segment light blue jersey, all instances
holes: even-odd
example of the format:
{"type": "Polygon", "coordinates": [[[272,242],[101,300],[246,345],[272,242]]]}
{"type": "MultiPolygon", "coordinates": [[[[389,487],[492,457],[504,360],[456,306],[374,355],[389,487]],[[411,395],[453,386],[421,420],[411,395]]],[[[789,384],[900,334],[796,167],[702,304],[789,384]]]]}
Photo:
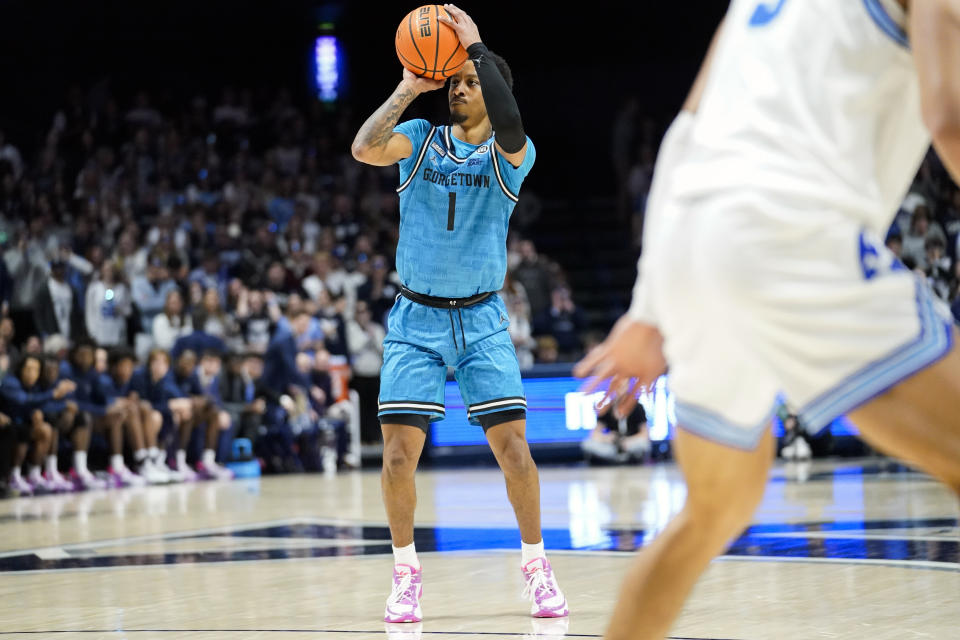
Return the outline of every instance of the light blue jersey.
{"type": "Polygon", "coordinates": [[[478,146],[454,138],[450,126],[435,127],[425,120],[415,119],[400,124],[393,130],[410,138],[413,149],[411,156],[400,161],[400,231],[396,259],[397,270],[403,284],[412,291],[438,297],[460,298],[502,289],[507,268],[506,243],[509,219],[516,204],[520,187],[535,161],[535,148],[528,137],[525,157],[520,167],[514,167],[497,153],[493,137],[478,146]]]}

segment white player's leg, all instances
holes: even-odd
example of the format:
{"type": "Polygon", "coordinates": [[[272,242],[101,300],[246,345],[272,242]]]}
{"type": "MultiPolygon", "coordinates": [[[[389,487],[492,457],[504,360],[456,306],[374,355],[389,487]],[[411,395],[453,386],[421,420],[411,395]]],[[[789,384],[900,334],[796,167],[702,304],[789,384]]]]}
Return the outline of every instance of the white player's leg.
{"type": "Polygon", "coordinates": [[[944,482],[960,496],[960,349],[957,345],[958,332],[954,329],[954,347],[946,357],[849,414],[864,439],[878,449],[917,466],[944,482]]]}
{"type": "Polygon", "coordinates": [[[774,438],[768,428],[753,451],[743,451],[715,443],[680,429],[674,442],[677,460],[686,480],[688,494],[684,507],[653,542],[639,553],[623,582],[613,617],[605,635],[606,640],[660,640],[666,636],[693,586],[713,558],[724,551],[731,539],[742,531],[749,522],[764,493],[765,483],[773,458],[774,438]]]}

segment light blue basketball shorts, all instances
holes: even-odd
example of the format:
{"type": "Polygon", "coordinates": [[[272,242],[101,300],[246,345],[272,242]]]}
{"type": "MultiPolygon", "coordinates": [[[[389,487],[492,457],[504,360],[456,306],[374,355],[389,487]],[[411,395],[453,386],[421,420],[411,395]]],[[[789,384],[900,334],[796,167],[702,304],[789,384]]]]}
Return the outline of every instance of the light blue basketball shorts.
{"type": "Polygon", "coordinates": [[[381,423],[413,425],[426,430],[429,423],[443,419],[445,415],[444,394],[448,366],[453,367],[471,424],[482,425],[485,430],[500,423],[525,417],[526,404],[516,352],[508,332],[509,318],[504,304],[498,295],[494,294],[485,300],[470,307],[443,309],[418,303],[400,296],[389,314],[385,339],[378,414],[381,423]]]}

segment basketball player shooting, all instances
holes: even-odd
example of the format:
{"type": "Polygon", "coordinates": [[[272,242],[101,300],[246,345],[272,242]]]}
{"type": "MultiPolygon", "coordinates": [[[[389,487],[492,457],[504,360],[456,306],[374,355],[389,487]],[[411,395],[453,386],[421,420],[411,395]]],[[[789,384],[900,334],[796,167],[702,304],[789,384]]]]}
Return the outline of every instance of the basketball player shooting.
{"type": "Polygon", "coordinates": [[[387,101],[362,125],[351,147],[356,160],[376,166],[400,165],[400,229],[396,266],[403,284],[400,297],[389,314],[383,357],[379,413],[384,440],[382,490],[394,548],[395,563],[392,592],[386,603],[386,622],[420,622],[421,568],[414,547],[415,473],[430,422],[444,418],[444,389],[448,365],[454,367],[471,423],[481,427],[503,472],[522,538],[522,568],[533,617],[564,617],[568,607],[546,557],[541,532],[538,473],[525,438],[525,401],[517,357],[507,330],[509,314],[496,292],[502,288],[506,271],[506,234],[520,186],[534,163],[536,149],[526,135],[512,90],[512,75],[505,61],[485,47],[473,19],[453,5],[444,5],[450,18],[438,18],[453,29],[470,58],[448,82],[451,125],[435,126],[424,120],[397,121],[417,95],[442,88],[445,82],[418,77],[405,68],[401,82],[387,101]]]}
{"type": "Polygon", "coordinates": [[[659,537],[639,554],[627,576],[605,637],[611,640],[663,639],[703,570],[749,522],[762,496],[774,452],[770,421],[781,391],[807,428],[818,430],[845,413],[871,446],[923,469],[960,494],[960,355],[950,314],[884,245],[883,238],[932,140],[953,179],[960,182],[960,2],[951,0],[733,0],[686,103],[662,142],[651,190],[639,274],[630,311],[617,322],[609,337],[578,364],[575,374],[609,386],[600,410],[628,411],[640,385],[648,385],[669,366],[679,428],[673,446],[688,489],[686,504],[659,537]]]}

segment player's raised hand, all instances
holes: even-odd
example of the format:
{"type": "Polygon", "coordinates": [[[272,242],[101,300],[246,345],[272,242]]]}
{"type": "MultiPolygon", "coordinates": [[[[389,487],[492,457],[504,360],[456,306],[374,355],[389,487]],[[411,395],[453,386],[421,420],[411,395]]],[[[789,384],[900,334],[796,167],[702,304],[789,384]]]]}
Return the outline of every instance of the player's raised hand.
{"type": "Polygon", "coordinates": [[[471,45],[481,41],[477,26],[471,17],[465,12],[452,4],[444,4],[443,7],[451,17],[438,16],[438,20],[448,25],[456,32],[461,44],[465,50],[471,45]]]}
{"type": "Polygon", "coordinates": [[[403,83],[407,85],[411,90],[418,94],[443,88],[445,85],[445,80],[434,80],[417,76],[404,66],[403,71],[403,83]]]}
{"type": "Polygon", "coordinates": [[[585,386],[584,392],[589,392],[608,382],[607,389],[597,408],[601,415],[613,407],[617,415],[627,415],[632,409],[637,400],[637,392],[642,387],[649,387],[666,369],[666,363],[662,351],[662,336],[657,328],[623,316],[618,320],[610,334],[602,343],[590,351],[574,368],[573,372],[576,377],[593,379],[585,386]]]}

